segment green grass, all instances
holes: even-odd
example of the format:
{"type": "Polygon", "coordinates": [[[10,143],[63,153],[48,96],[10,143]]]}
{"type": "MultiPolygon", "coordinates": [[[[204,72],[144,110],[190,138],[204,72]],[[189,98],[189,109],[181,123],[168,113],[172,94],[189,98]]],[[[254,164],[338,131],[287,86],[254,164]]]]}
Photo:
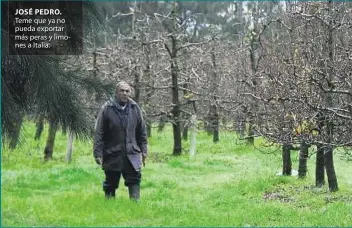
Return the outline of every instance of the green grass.
{"type": "MultiPolygon", "coordinates": [[[[281,169],[281,152],[279,148],[262,146],[263,140],[258,139],[254,147],[244,145],[232,132],[222,132],[220,136],[221,142],[213,145],[211,136],[198,131],[196,158],[190,159],[188,155],[189,141],[183,142],[184,150],[183,155],[177,157],[171,156],[173,143],[171,129],[169,125],[162,134],[153,130],[153,136],[149,141],[149,160],[143,171],[142,178],[141,202],[136,204],[128,200],[128,193],[121,180],[116,200],[104,200],[101,183],[104,177],[102,170],[95,164],[92,155],[92,141],[74,141],[73,161],[69,164],[65,163],[66,137],[61,133],[57,134],[53,161],[43,163],[43,151],[46,135],[38,142],[34,142],[34,125],[29,123],[25,126],[20,146],[11,152],[3,145],[1,178],[2,190],[2,226],[352,226],[352,163],[341,156],[335,156],[335,164],[340,190],[331,194],[325,185],[322,189],[314,188],[314,154],[308,161],[308,177],[301,181],[294,177],[276,176],[281,169]]],[[[295,170],[298,164],[297,153],[293,151],[292,156],[295,170]]]]}

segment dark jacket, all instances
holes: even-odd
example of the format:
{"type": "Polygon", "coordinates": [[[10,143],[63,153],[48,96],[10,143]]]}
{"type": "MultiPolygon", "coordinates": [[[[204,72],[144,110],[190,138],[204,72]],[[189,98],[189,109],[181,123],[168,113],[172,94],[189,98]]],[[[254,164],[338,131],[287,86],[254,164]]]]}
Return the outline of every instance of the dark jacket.
{"type": "Polygon", "coordinates": [[[147,136],[145,124],[139,106],[131,98],[127,104],[126,110],[122,110],[115,97],[106,102],[102,107],[97,118],[95,129],[94,148],[93,157],[102,157],[103,161],[102,168],[105,170],[116,170],[121,171],[126,157],[130,160],[135,170],[140,172],[142,164],[142,155],[147,157],[147,136]],[[128,112],[126,114],[124,117],[124,112],[128,112]]]}

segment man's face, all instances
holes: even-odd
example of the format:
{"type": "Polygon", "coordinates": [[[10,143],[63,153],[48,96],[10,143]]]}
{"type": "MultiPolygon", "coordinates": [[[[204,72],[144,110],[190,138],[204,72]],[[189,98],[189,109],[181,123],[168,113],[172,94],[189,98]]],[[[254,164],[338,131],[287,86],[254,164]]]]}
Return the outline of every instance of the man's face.
{"type": "Polygon", "coordinates": [[[129,97],[131,93],[131,89],[130,86],[126,85],[121,85],[117,90],[117,95],[120,101],[125,102],[127,102],[129,97]]]}

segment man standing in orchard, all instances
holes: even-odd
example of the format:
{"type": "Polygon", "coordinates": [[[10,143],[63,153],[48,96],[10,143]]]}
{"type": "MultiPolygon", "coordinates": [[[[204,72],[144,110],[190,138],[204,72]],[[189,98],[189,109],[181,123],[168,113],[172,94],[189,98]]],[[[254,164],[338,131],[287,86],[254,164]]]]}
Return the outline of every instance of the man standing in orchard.
{"type": "Polygon", "coordinates": [[[96,162],[101,166],[105,173],[105,180],[103,183],[103,188],[106,198],[110,198],[115,197],[115,192],[119,185],[121,174],[125,181],[125,186],[128,187],[130,199],[138,201],[140,197],[141,167],[145,165],[147,154],[147,136],[145,124],[138,104],[129,98],[131,94],[131,87],[128,83],[121,81],[116,85],[115,97],[112,98],[103,105],[98,115],[95,127],[94,150],[93,154],[96,162]]]}

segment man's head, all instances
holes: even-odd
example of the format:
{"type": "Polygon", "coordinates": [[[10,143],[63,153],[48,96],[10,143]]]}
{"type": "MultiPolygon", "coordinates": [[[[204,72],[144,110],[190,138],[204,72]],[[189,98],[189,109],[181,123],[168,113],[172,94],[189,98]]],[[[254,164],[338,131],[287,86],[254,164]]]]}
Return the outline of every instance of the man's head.
{"type": "Polygon", "coordinates": [[[124,81],[121,81],[117,83],[115,94],[116,92],[116,96],[120,102],[124,103],[128,102],[128,100],[131,94],[131,87],[128,83],[124,81]]]}

